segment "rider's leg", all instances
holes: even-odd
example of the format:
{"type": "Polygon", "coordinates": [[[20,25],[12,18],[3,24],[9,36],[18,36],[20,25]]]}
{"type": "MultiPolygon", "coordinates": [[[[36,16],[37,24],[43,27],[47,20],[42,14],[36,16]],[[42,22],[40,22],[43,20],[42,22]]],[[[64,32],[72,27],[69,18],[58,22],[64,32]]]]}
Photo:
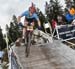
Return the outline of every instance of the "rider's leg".
{"type": "MultiPolygon", "coordinates": [[[[33,26],[33,30],[34,28],[34,21],[33,23],[32,21],[31,26],[33,26]]],[[[32,39],[32,41],[34,37],[33,36],[31,32],[32,39]]]]}
{"type": "MultiPolygon", "coordinates": [[[[26,28],[23,28],[22,40],[23,39],[24,39],[26,31],[26,28]]],[[[28,22],[25,20],[24,22],[24,26],[27,27],[28,22]]]]}

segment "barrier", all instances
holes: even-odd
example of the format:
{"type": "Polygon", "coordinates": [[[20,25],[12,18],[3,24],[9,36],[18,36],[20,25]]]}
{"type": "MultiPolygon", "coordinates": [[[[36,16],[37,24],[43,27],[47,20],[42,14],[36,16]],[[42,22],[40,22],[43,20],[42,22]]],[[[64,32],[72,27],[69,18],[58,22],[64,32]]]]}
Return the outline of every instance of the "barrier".
{"type": "MultiPolygon", "coordinates": [[[[52,34],[52,28],[50,23],[48,22],[47,22],[43,24],[45,31],[45,33],[50,35],[52,37],[48,37],[49,42],[53,43],[52,34]],[[48,29],[49,27],[50,34],[48,33],[46,29],[48,29]]],[[[47,36],[46,35],[46,37],[47,37],[47,36]]]]}
{"type": "Polygon", "coordinates": [[[53,32],[52,36],[58,38],[56,39],[61,39],[63,41],[74,39],[75,39],[75,25],[67,24],[69,25],[56,25],[56,26],[53,32]],[[53,34],[56,32],[56,35],[53,34]]]}
{"type": "Polygon", "coordinates": [[[9,65],[8,69],[22,69],[22,68],[19,62],[18,61],[17,57],[14,51],[13,52],[13,48],[11,47],[8,53],[9,59],[9,65]]]}
{"type": "Polygon", "coordinates": [[[48,33],[46,29],[50,29],[49,30],[52,35],[52,30],[51,26],[49,22],[45,22],[47,23],[43,23],[44,29],[45,29],[45,33],[48,33]]]}
{"type": "Polygon", "coordinates": [[[11,43],[9,46],[8,43],[9,41],[7,35],[7,29],[6,32],[6,39],[5,37],[7,47],[8,55],[9,64],[8,65],[8,69],[23,69],[19,62],[15,53],[13,49],[13,48],[15,44],[16,43],[11,43]]]}
{"type": "Polygon", "coordinates": [[[66,24],[68,25],[56,25],[56,26],[52,34],[52,37],[56,37],[58,39],[62,41],[64,41],[68,43],[70,47],[74,49],[75,47],[75,43],[74,43],[68,40],[72,40],[73,39],[74,41],[75,37],[75,23],[74,25],[70,24],[66,24]]]}

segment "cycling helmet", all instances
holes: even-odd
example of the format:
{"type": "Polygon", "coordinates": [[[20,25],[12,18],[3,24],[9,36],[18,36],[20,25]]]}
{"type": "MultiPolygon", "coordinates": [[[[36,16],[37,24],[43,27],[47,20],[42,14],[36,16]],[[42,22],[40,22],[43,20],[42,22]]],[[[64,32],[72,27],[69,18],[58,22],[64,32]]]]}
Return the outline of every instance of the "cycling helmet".
{"type": "Polygon", "coordinates": [[[29,11],[33,13],[36,12],[36,9],[34,4],[32,3],[33,4],[29,7],[29,11]]]}
{"type": "Polygon", "coordinates": [[[33,13],[37,11],[36,10],[35,7],[29,7],[29,11],[33,13]]]}

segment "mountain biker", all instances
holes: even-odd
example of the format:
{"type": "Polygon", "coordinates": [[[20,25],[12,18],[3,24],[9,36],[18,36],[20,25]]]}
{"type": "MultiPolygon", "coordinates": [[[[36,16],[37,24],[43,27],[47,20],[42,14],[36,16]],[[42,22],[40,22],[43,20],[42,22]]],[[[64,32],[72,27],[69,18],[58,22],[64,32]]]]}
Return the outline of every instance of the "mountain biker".
{"type": "MultiPolygon", "coordinates": [[[[39,28],[41,28],[41,24],[38,16],[37,17],[35,6],[31,5],[33,6],[29,7],[29,9],[21,14],[22,15],[18,16],[18,23],[20,24],[21,19],[24,15],[25,17],[24,22],[24,26],[27,26],[28,22],[29,24],[30,22],[33,27],[35,23],[35,19],[37,21],[39,28]]],[[[26,29],[26,28],[23,28],[23,34],[22,38],[23,40],[25,35],[26,29]]]]}

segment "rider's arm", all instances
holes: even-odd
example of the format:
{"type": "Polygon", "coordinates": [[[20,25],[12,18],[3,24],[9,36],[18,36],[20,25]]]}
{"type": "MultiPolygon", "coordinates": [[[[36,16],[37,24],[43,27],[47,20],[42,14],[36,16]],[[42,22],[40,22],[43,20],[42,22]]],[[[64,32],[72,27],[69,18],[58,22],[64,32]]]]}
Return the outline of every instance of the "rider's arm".
{"type": "Polygon", "coordinates": [[[28,12],[29,11],[27,11],[23,12],[20,16],[19,15],[17,20],[18,22],[19,24],[21,20],[21,17],[26,16],[27,16],[28,12]]]}
{"type": "Polygon", "coordinates": [[[36,15],[38,14],[34,14],[34,16],[38,23],[38,26],[41,26],[41,23],[38,16],[36,15]]]}
{"type": "Polygon", "coordinates": [[[37,20],[38,22],[38,26],[41,26],[41,23],[39,19],[37,20]]]}

